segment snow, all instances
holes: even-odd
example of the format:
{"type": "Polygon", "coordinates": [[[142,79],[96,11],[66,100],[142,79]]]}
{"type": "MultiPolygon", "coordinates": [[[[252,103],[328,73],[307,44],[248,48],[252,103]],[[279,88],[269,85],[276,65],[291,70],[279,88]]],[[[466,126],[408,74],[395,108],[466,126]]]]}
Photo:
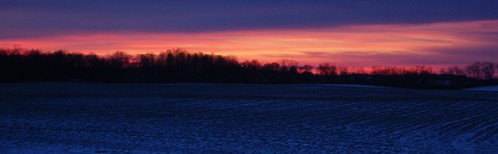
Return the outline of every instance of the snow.
{"type": "Polygon", "coordinates": [[[258,85],[236,84],[102,84],[80,83],[27,83],[23,84],[0,84],[0,152],[5,153],[162,153],[375,153],[498,153],[498,96],[493,93],[477,91],[433,90],[414,90],[394,88],[372,88],[319,85],[258,85]]]}
{"type": "Polygon", "coordinates": [[[332,86],[348,87],[363,88],[388,88],[386,87],[380,86],[370,85],[354,84],[332,84],[332,86]]]}
{"type": "Polygon", "coordinates": [[[494,86],[488,86],[480,87],[465,89],[467,90],[482,91],[498,91],[498,85],[494,86]]]}

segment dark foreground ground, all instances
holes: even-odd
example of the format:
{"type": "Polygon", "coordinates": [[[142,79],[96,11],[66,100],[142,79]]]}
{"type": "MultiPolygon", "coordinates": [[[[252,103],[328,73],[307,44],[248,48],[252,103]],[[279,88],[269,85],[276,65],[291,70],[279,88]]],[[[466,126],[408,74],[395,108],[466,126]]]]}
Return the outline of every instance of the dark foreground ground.
{"type": "Polygon", "coordinates": [[[80,153],[160,152],[263,153],[267,152],[298,153],[342,152],[423,153],[430,152],[457,153],[498,153],[498,92],[454,90],[414,90],[391,88],[367,87],[350,87],[327,85],[245,85],[211,84],[96,84],[74,83],[26,83],[22,84],[0,84],[0,153],[65,153],[69,152],[80,153]]]}

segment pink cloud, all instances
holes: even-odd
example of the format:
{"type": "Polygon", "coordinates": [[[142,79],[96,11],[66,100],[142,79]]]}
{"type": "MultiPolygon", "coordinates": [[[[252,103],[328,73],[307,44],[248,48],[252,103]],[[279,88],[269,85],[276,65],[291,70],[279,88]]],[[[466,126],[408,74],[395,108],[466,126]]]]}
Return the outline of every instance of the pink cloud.
{"type": "Polygon", "coordinates": [[[293,59],[298,61],[302,64],[317,64],[323,62],[330,62],[354,66],[389,65],[449,65],[458,64],[481,60],[492,61],[498,61],[498,43],[498,20],[488,20],[486,21],[450,22],[423,24],[355,25],[325,28],[303,29],[262,30],[197,33],[93,33],[58,36],[40,38],[12,39],[0,40],[0,46],[7,47],[17,44],[27,48],[36,48],[44,50],[54,50],[61,49],[78,52],[91,52],[99,54],[107,54],[119,50],[131,53],[157,52],[173,48],[183,48],[188,50],[236,56],[241,60],[257,59],[265,62],[283,59],[293,59]]]}

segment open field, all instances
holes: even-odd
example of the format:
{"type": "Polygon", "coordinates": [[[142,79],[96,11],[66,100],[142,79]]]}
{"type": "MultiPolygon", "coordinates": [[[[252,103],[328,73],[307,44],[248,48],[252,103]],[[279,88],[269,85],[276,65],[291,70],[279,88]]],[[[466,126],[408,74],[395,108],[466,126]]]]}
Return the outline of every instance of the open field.
{"type": "Polygon", "coordinates": [[[375,87],[320,85],[255,85],[233,84],[102,84],[80,83],[33,83],[7,84],[0,84],[0,153],[35,152],[113,153],[119,152],[201,152],[222,153],[227,152],[246,153],[280,152],[284,153],[355,152],[372,152],[395,153],[405,152],[490,153],[498,153],[498,92],[486,91],[452,90],[417,90],[375,87]]]}

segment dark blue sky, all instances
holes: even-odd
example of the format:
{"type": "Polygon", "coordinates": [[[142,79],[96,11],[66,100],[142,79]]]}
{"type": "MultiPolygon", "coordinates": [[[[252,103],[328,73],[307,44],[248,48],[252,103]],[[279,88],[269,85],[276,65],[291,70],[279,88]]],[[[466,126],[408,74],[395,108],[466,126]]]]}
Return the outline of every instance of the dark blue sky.
{"type": "Polygon", "coordinates": [[[498,19],[498,0],[360,0],[356,1],[350,0],[288,0],[284,1],[272,0],[193,0],[189,1],[139,0],[0,0],[0,39],[15,38],[26,38],[55,35],[100,32],[180,32],[184,33],[241,30],[332,27],[337,25],[360,24],[372,24],[407,23],[412,24],[451,21],[465,21],[498,19]]]}
{"type": "Polygon", "coordinates": [[[175,0],[0,0],[0,48],[18,45],[27,48],[34,48],[51,51],[60,49],[79,52],[106,54],[119,50],[133,53],[158,52],[173,48],[184,48],[191,51],[215,52],[224,55],[233,55],[243,59],[257,59],[263,61],[277,61],[283,59],[294,59],[304,64],[315,64],[323,62],[338,63],[351,66],[391,65],[398,66],[429,65],[433,66],[466,64],[476,61],[498,61],[498,53],[498,0],[299,0],[175,0]]]}

